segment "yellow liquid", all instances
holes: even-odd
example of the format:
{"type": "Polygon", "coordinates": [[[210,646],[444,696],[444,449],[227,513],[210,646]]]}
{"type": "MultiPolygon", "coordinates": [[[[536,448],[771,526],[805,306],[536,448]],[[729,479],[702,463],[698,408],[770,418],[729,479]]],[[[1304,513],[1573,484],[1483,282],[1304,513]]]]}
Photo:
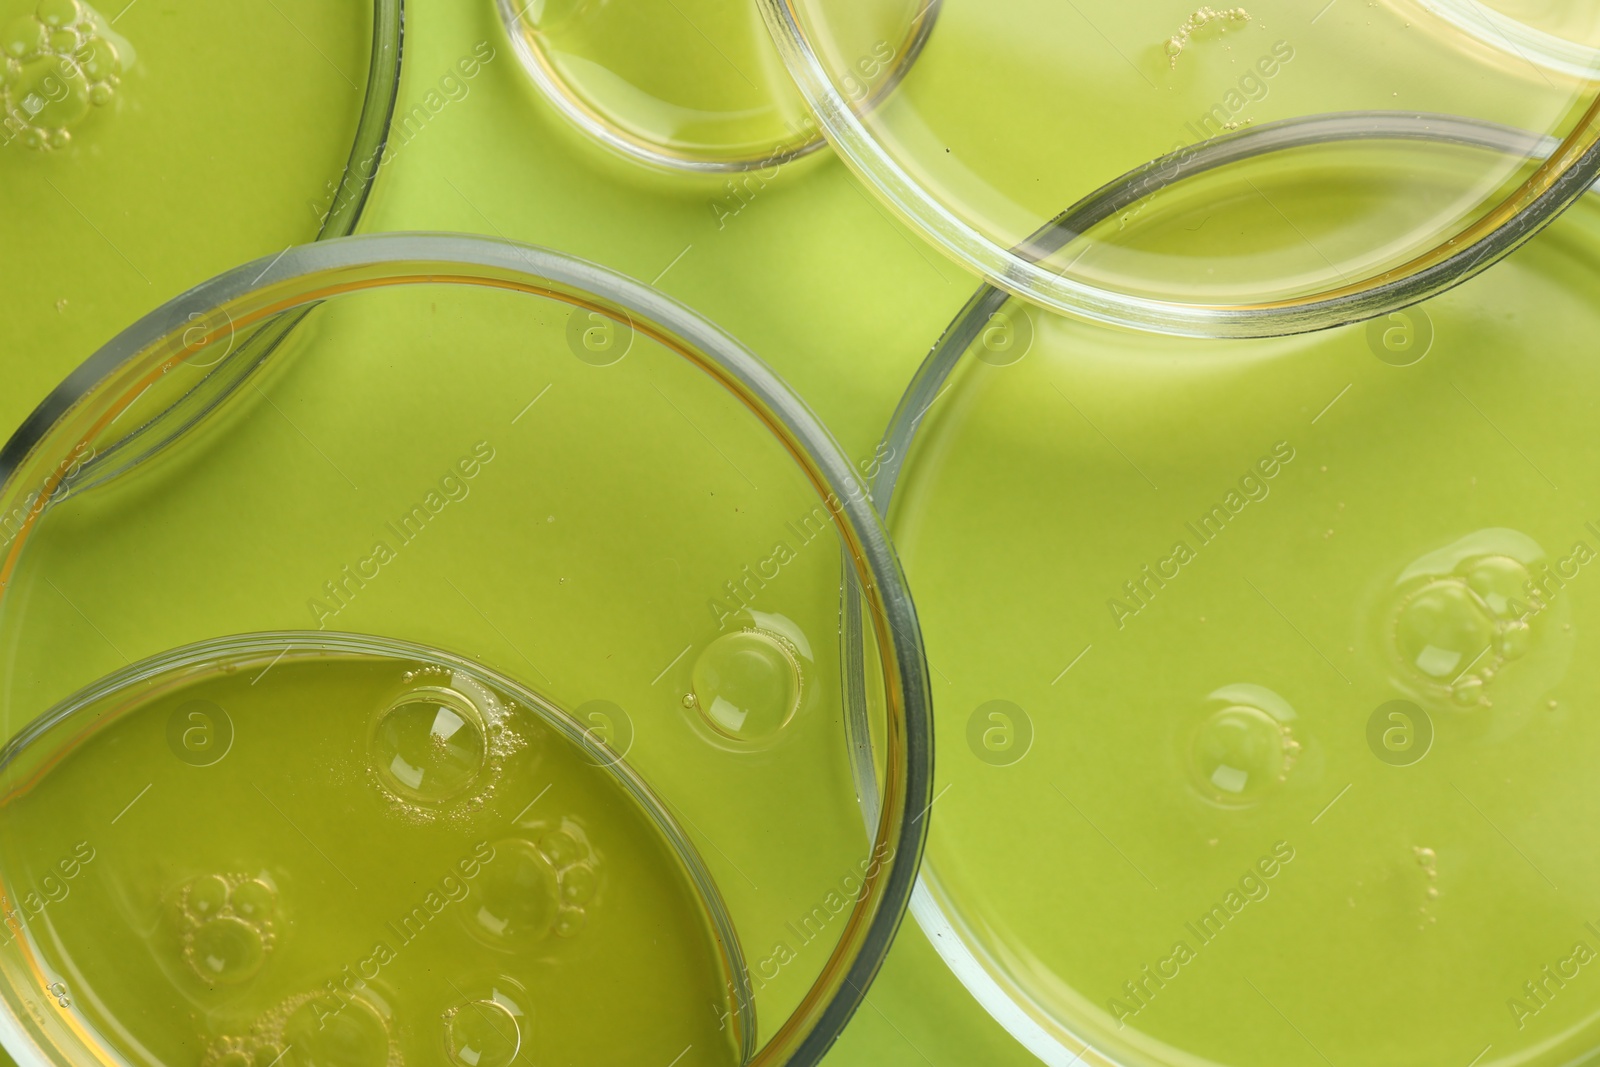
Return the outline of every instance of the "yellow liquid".
{"type": "Polygon", "coordinates": [[[165,1065],[347,1067],[424,1062],[496,1067],[512,1063],[735,1064],[748,1020],[735,1005],[731,938],[718,930],[719,904],[695,886],[698,860],[672,842],[675,829],[608,752],[464,665],[307,637],[299,650],[258,640],[240,653],[197,656],[100,693],[8,755],[0,861],[5,886],[7,997],[49,1032],[74,1031],[102,1058],[165,1065]]]}

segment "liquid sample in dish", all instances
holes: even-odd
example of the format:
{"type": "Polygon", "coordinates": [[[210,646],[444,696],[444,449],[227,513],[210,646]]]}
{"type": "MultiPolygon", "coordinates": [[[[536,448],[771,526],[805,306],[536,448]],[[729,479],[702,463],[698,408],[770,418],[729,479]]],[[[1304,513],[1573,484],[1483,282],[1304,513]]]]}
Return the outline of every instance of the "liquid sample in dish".
{"type": "Polygon", "coordinates": [[[1577,339],[1599,328],[1592,291],[1600,216],[1591,198],[1493,272],[1419,308],[1337,331],[1260,342],[1180,341],[1113,332],[1007,305],[930,410],[896,488],[890,520],[918,602],[931,660],[950,681],[939,706],[941,799],[923,874],[1003,994],[1039,1013],[1068,1056],[1121,1065],[1550,1065],[1591,1061],[1600,1045],[1600,865],[1590,849],[1597,721],[1600,509],[1591,421],[1600,381],[1577,339]]]}
{"type": "Polygon", "coordinates": [[[576,1062],[736,1064],[743,1019],[735,1006],[727,940],[668,819],[604,749],[582,744],[493,681],[457,664],[389,651],[306,651],[256,642],[245,652],[193,658],[101,692],[9,753],[0,856],[7,905],[6,996],[23,1010],[66,1025],[105,1060],[205,1067],[369,1067],[430,1062],[475,1067],[576,1062]]]}

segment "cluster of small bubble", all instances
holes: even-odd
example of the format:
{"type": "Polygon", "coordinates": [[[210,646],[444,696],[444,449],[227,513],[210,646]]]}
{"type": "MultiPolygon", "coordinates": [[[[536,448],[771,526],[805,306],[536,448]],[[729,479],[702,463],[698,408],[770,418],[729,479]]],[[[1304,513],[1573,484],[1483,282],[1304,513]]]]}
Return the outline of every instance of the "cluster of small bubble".
{"type": "Polygon", "coordinates": [[[248,980],[261,970],[276,941],[277,891],[264,878],[238,874],[207,874],[186,882],[177,895],[175,905],[184,958],[196,975],[209,986],[236,984],[248,980]]]}
{"type": "Polygon", "coordinates": [[[334,1067],[403,1067],[404,1057],[388,1020],[363,998],[342,999],[324,990],[294,994],[258,1017],[246,1034],[221,1036],[208,1047],[199,1067],[270,1067],[290,1063],[334,1067]]]}
{"type": "MultiPolygon", "coordinates": [[[[376,762],[369,763],[368,774],[396,815],[416,823],[448,822],[465,823],[481,812],[494,796],[506,760],[527,743],[527,739],[512,726],[521,706],[509,697],[490,690],[477,680],[443,665],[419,664],[401,674],[402,683],[409,686],[434,685],[449,689],[472,704],[482,717],[483,762],[470,788],[460,795],[432,803],[419,802],[416,798],[403,796],[385,784],[376,762]]],[[[468,726],[476,730],[479,724],[473,723],[468,726]]]]}
{"type": "Polygon", "coordinates": [[[1203,5],[1187,18],[1177,32],[1169,38],[1164,47],[1171,66],[1176,67],[1178,58],[1186,49],[1193,35],[1213,23],[1243,23],[1251,20],[1251,15],[1242,7],[1220,10],[1203,5]]]}
{"type": "Polygon", "coordinates": [[[1485,555],[1462,560],[1450,574],[1432,576],[1400,600],[1394,616],[1393,642],[1402,661],[1432,687],[1464,708],[1493,706],[1485,688],[1509,663],[1526,655],[1533,644],[1532,620],[1549,606],[1526,565],[1507,555],[1485,555]]]}
{"type": "Polygon", "coordinates": [[[11,20],[0,33],[0,103],[4,108],[4,140],[18,138],[26,146],[41,150],[64,149],[71,141],[71,132],[94,108],[107,106],[116,94],[126,63],[126,43],[113,43],[114,35],[100,14],[81,0],[40,0],[34,12],[11,20]]]}
{"type": "Polygon", "coordinates": [[[275,1039],[259,1039],[253,1030],[252,1035],[244,1037],[228,1036],[222,1037],[209,1048],[202,1060],[202,1067],[268,1067],[282,1060],[284,1050],[280,1041],[275,1039]]]}
{"type": "MultiPolygon", "coordinates": [[[[1413,848],[1413,853],[1419,866],[1423,869],[1428,883],[1425,891],[1428,901],[1419,908],[1420,913],[1425,917],[1428,923],[1437,923],[1437,916],[1431,914],[1429,905],[1439,897],[1437,862],[1436,852],[1430,847],[1417,846],[1413,848]]],[[[1419,924],[1419,929],[1424,929],[1423,924],[1419,924]]]]}

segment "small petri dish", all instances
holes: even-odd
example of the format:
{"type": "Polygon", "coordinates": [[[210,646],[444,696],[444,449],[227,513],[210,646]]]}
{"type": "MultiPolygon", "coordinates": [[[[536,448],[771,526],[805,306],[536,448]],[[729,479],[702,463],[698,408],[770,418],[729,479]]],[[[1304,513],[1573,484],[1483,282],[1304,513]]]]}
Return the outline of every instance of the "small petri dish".
{"type": "Polygon", "coordinates": [[[872,109],[855,107],[842,89],[852,47],[843,28],[863,18],[859,5],[831,0],[764,0],[761,6],[781,53],[835,148],[887,205],[956,261],[1035,306],[1108,324],[1193,336],[1272,337],[1371,318],[1437,293],[1495,262],[1566,207],[1600,174],[1600,119],[1596,110],[1600,6],[1413,0],[1307,6],[1283,1],[1196,9],[1097,2],[1075,5],[946,3],[914,70],[872,109]],[[1329,115],[1367,123],[1376,135],[1244,157],[1185,181],[1194,158],[1251,130],[1329,115]],[[1450,115],[1553,137],[1556,150],[1536,155],[1486,151],[1442,140],[1394,140],[1380,135],[1387,122],[1450,115]],[[1032,238],[1060,216],[1123,184],[1154,159],[1172,175],[1061,248],[1038,248],[1032,238]]]}
{"type": "Polygon", "coordinates": [[[0,189],[10,207],[0,225],[8,339],[17,351],[68,352],[81,361],[149,308],[238,263],[317,239],[352,233],[381,163],[399,82],[402,0],[285,0],[244,7],[94,0],[5,0],[0,3],[0,189]]]}
{"type": "MultiPolygon", "coordinates": [[[[823,146],[822,134],[782,64],[755,8],[697,0],[660,0],[622,5],[599,0],[497,0],[500,13],[525,68],[543,95],[562,116],[591,139],[624,156],[659,167],[698,172],[770,171],[823,146]]],[[[857,60],[841,84],[858,104],[869,107],[889,92],[915,61],[938,13],[939,4],[901,4],[865,9],[844,28],[857,48],[857,60]]]]}
{"type": "Polygon", "coordinates": [[[19,948],[15,981],[37,983],[56,1017],[21,1019],[50,1034],[76,1005],[100,1035],[86,1051],[127,1044],[158,1062],[381,1064],[423,1059],[471,1067],[602,1053],[614,1062],[644,1062],[665,1045],[698,1046],[697,1063],[740,1063],[754,1022],[745,962],[721,896],[682,825],[588,725],[473,662],[404,643],[311,631],[235,637],[193,645],[133,664],[83,691],[19,734],[2,756],[15,781],[0,849],[16,904],[7,939],[19,948]],[[107,839],[99,807],[112,802],[121,841],[107,839]],[[614,1012],[636,1021],[629,1034],[601,1034],[614,1012]],[[188,1011],[166,1009],[175,994],[188,1011]]]}
{"type": "Polygon", "coordinates": [[[912,911],[956,975],[1015,1038],[1047,1064],[1566,1064],[1595,1054],[1600,994],[1577,977],[1600,945],[1591,924],[1600,877],[1581,847],[1595,795],[1587,762],[1600,740],[1590,716],[1600,599],[1588,586],[1600,549],[1595,453],[1584,430],[1600,377],[1574,341],[1600,326],[1592,297],[1600,202],[1590,195],[1486,278],[1369,323],[1284,338],[1203,341],[1116,330],[1041,311],[990,286],[978,294],[928,359],[894,417],[876,490],[915,594],[935,681],[940,798],[912,911]]]}
{"type": "Polygon", "coordinates": [[[21,1065],[185,1056],[207,1064],[444,1062],[815,1063],[847,1021],[884,955],[912,888],[931,793],[926,684],[915,617],[857,469],[773,374],[729,337],[653,290],[555,252],[477,238],[402,234],[323,241],[223,274],[129,328],[60,388],[4,451],[0,712],[9,746],[0,760],[0,878],[13,905],[0,953],[0,1036],[21,1065]]]}

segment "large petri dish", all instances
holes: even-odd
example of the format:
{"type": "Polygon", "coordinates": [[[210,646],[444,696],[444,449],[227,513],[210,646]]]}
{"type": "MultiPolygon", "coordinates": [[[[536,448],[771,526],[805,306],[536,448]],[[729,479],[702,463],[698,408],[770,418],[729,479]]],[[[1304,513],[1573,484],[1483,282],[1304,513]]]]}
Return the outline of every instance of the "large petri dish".
{"type": "Polygon", "coordinates": [[[19,1064],[162,1061],[154,1050],[183,1046],[208,1064],[321,1055],[302,1046],[334,1015],[350,1061],[438,1060],[461,1041],[457,1063],[578,1058],[642,1064],[815,1063],[845,1024],[882,959],[914,882],[931,786],[926,684],[915,617],[857,469],[773,374],[729,337],[651,289],[554,252],[454,235],[386,235],[321,242],[225,274],[138,322],[68,380],[1,454],[6,540],[0,598],[5,768],[0,870],[11,907],[0,962],[0,1034],[19,1064]],[[405,917],[432,886],[450,912],[410,950],[405,917]],[[491,854],[458,904],[442,879],[481,846],[491,854]]]}
{"type": "Polygon", "coordinates": [[[873,109],[856,108],[842,89],[853,53],[843,26],[861,19],[860,5],[836,0],[763,0],[761,7],[785,60],[834,146],[884,202],[956,261],[1037,306],[1106,323],[1198,336],[1271,336],[1370,318],[1440,291],[1496,261],[1569,204],[1600,172],[1595,78],[1600,8],[1589,2],[1555,5],[1467,0],[1384,0],[1375,4],[1266,2],[1226,8],[1094,2],[1073,4],[947,2],[915,68],[873,109]],[[1447,114],[1553,136],[1561,147],[1544,157],[1434,142],[1355,139],[1244,159],[1183,182],[1192,155],[1243,130],[1327,114],[1392,119],[1447,114]],[[1036,249],[1029,240],[1040,226],[1163,156],[1169,178],[1062,249],[1036,249]]]}
{"type": "MultiPolygon", "coordinates": [[[[653,0],[623,4],[608,0],[495,0],[518,55],[537,87],[559,114],[590,139],[627,158],[657,167],[703,173],[770,171],[821,147],[825,139],[789,77],[754,6],[710,0],[653,0]]],[[[856,61],[841,84],[856,104],[869,107],[888,93],[912,66],[937,16],[939,5],[898,3],[860,9],[840,31],[849,34],[856,61]]]]}
{"type": "Polygon", "coordinates": [[[896,413],[876,490],[919,604],[938,708],[939,798],[913,912],[954,971],[995,1018],[1043,1061],[1054,1065],[1567,1064],[1595,1054],[1600,994],[1581,977],[1599,947],[1600,872],[1584,846],[1596,797],[1587,759],[1600,739],[1586,710],[1600,682],[1586,649],[1600,631],[1600,596],[1586,577],[1600,550],[1600,486],[1584,426],[1600,396],[1600,377],[1576,340],[1594,329],[1600,205],[1592,195],[1492,273],[1421,305],[1362,325],[1280,339],[1198,341],[1116,330],[1042,312],[991,287],[979,293],[932,354],[896,413]]]}
{"type": "Polygon", "coordinates": [[[0,245],[8,250],[0,274],[6,297],[6,346],[15,355],[46,349],[84,359],[149,308],[238,263],[316,239],[352,233],[378,172],[399,84],[402,0],[280,0],[262,4],[218,5],[86,0],[5,0],[0,15],[0,192],[9,208],[0,224],[0,245]]]}

